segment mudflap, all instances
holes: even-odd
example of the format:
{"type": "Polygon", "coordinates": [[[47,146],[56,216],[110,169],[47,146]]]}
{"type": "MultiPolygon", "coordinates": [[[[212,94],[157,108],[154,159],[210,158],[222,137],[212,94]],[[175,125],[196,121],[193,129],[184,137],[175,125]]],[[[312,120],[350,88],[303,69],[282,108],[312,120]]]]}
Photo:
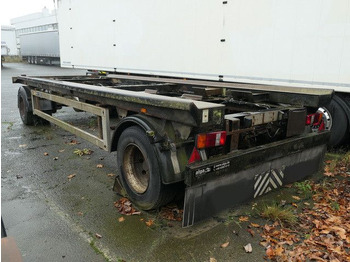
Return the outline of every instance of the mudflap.
{"type": "Polygon", "coordinates": [[[223,210],[243,202],[253,199],[280,187],[283,185],[297,181],[318,172],[323,163],[323,158],[326,151],[326,144],[330,134],[324,134],[319,136],[313,135],[296,139],[292,139],[261,148],[230,157],[220,161],[214,161],[205,165],[189,167],[188,174],[192,179],[189,179],[191,185],[186,188],[185,195],[184,204],[183,227],[188,227],[223,210]],[[248,168],[244,168],[244,163],[248,163],[248,168]],[[209,179],[204,178],[208,175],[209,179]]]}

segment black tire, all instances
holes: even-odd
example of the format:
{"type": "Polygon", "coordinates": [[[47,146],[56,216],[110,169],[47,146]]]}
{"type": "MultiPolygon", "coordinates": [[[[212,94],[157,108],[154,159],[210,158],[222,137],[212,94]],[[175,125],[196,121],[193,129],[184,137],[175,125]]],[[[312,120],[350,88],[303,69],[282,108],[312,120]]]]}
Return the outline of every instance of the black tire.
{"type": "Polygon", "coordinates": [[[349,134],[349,128],[348,119],[346,113],[346,112],[342,106],[343,103],[345,103],[339,96],[335,95],[328,106],[326,106],[326,109],[330,112],[332,119],[331,135],[329,143],[330,146],[339,146],[346,142],[348,140],[349,134]]]}
{"type": "Polygon", "coordinates": [[[123,131],[119,139],[117,150],[117,157],[118,169],[123,186],[127,193],[129,198],[139,207],[144,210],[149,210],[157,208],[167,203],[172,200],[174,193],[170,186],[167,186],[162,183],[158,161],[155,147],[151,145],[147,136],[146,135],[144,130],[137,126],[132,126],[123,131]]]}
{"type": "Polygon", "coordinates": [[[30,92],[29,88],[23,86],[19,88],[18,93],[18,105],[20,116],[22,120],[22,122],[26,125],[34,125],[34,116],[32,110],[32,105],[30,97],[30,92]]]}

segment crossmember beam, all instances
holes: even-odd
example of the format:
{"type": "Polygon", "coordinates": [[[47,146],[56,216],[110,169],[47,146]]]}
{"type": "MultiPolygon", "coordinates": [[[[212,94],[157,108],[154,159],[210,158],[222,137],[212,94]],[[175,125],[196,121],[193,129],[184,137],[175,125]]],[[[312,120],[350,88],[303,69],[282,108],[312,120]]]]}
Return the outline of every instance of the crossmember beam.
{"type": "Polygon", "coordinates": [[[86,103],[63,97],[35,90],[31,90],[33,111],[33,114],[37,115],[42,118],[90,142],[107,151],[111,149],[110,134],[109,112],[108,108],[104,108],[86,103]],[[100,119],[102,124],[102,129],[100,137],[94,135],[79,128],[65,122],[46,113],[40,109],[39,99],[44,99],[55,102],[87,112],[97,115],[100,119]]]}

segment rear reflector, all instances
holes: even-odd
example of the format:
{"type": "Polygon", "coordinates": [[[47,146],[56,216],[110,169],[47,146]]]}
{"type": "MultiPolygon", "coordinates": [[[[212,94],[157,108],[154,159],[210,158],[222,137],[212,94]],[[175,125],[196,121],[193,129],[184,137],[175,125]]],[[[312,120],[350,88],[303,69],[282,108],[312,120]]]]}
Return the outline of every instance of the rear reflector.
{"type": "Polygon", "coordinates": [[[194,147],[191,155],[189,161],[188,159],[188,164],[190,164],[201,160],[200,154],[199,153],[196,147],[194,147]]]}
{"type": "Polygon", "coordinates": [[[217,132],[214,132],[205,134],[205,133],[197,135],[196,143],[196,147],[199,149],[208,148],[212,147],[221,146],[225,145],[226,139],[226,131],[221,131],[217,132]]]}

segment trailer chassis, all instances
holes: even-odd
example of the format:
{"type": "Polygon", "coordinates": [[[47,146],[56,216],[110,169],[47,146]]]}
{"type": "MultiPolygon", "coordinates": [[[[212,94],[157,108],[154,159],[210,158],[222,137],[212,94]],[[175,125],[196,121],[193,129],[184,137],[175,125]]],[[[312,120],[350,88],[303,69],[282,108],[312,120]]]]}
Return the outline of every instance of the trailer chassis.
{"type": "Polygon", "coordinates": [[[22,76],[13,78],[13,82],[26,85],[19,91],[19,112],[40,117],[86,140],[107,151],[118,151],[118,175],[113,189],[124,195],[129,195],[142,209],[151,209],[165,203],[171,199],[175,183],[185,182],[184,214],[183,226],[187,227],[216,213],[234,205],[259,196],[284,185],[304,178],[317,172],[320,168],[329,136],[329,131],[307,134],[303,133],[304,127],[305,111],[302,106],[317,107],[328,102],[332,96],[332,91],[303,90],[290,88],[286,91],[281,88],[205,81],[122,75],[105,76],[33,77],[22,76]],[[285,121],[286,111],[290,120],[287,127],[286,139],[244,149],[239,149],[240,135],[272,122],[285,121]],[[222,127],[230,138],[229,143],[225,147],[227,152],[207,157],[205,150],[199,150],[201,161],[188,164],[189,150],[197,141],[192,134],[214,131],[222,127]],[[71,107],[94,114],[98,117],[98,135],[94,135],[52,116],[58,105],[71,107]],[[115,127],[110,124],[109,113],[112,108],[117,108],[118,114],[122,119],[115,127]],[[132,173],[141,168],[149,168],[158,175],[156,180],[151,173],[146,178],[132,173]],[[132,162],[136,156],[144,160],[152,158],[146,165],[141,166],[132,162]],[[135,142],[125,143],[129,136],[135,136],[135,142]],[[291,99],[297,106],[281,104],[291,99]],[[136,184],[133,191],[127,187],[128,182],[136,184]],[[238,110],[243,112],[227,114],[225,110],[238,110]],[[275,104],[259,104],[267,99],[275,104]],[[146,200],[138,201],[139,195],[145,195],[146,200]],[[157,188],[152,194],[148,192],[151,187],[157,188]],[[245,112],[249,109],[257,109],[257,112],[245,112]],[[240,102],[237,97],[245,98],[245,102],[240,102]],[[154,196],[154,192],[162,191],[159,196],[154,196]],[[182,92],[182,97],[175,93],[179,90],[182,92]],[[233,93],[235,98],[228,99],[233,93]]]}

